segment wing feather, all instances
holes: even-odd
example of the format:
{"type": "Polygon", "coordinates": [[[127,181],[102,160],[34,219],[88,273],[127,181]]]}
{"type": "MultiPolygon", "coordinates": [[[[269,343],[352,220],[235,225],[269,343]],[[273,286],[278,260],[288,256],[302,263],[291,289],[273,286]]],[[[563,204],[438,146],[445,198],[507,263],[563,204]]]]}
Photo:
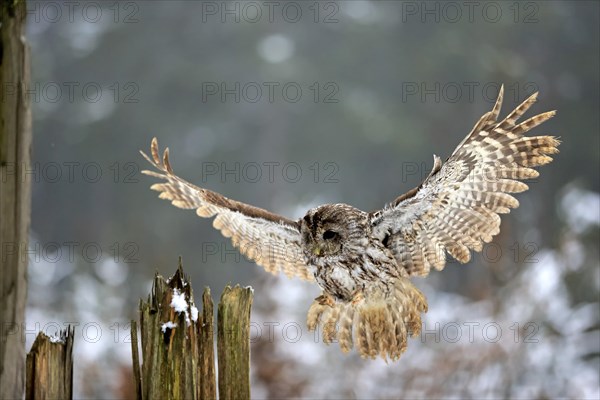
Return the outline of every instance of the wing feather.
{"type": "Polygon", "coordinates": [[[195,209],[198,216],[205,218],[214,217],[213,226],[232,241],[233,245],[239,249],[241,253],[274,274],[282,271],[289,276],[296,276],[306,280],[314,279],[304,261],[301,243],[300,227],[299,223],[257,207],[251,206],[225,197],[220,194],[194,185],[180,178],[174,173],[169,160],[169,148],[166,149],[161,157],[156,138],[151,143],[151,158],[142,151],[142,156],[160,172],[145,170],[141,173],[166,181],[165,182],[153,184],[150,189],[160,192],[159,198],[171,201],[174,206],[184,209],[195,209]]]}
{"type": "Polygon", "coordinates": [[[535,178],[540,174],[533,168],[552,162],[550,155],[558,153],[559,140],[551,136],[525,137],[525,133],[555,115],[555,111],[545,112],[517,124],[518,119],[536,102],[537,93],[533,94],[498,123],[503,96],[503,87],[492,110],[483,115],[443,165],[435,155],[433,170],[420,186],[399,197],[383,209],[370,214],[374,235],[384,242],[394,255],[399,264],[411,275],[427,275],[432,267],[439,270],[446,265],[446,253],[463,263],[470,260],[470,250],[481,251],[484,243],[490,242],[500,229],[500,216],[519,206],[519,201],[510,194],[524,192],[529,187],[520,180],[535,178]]]}

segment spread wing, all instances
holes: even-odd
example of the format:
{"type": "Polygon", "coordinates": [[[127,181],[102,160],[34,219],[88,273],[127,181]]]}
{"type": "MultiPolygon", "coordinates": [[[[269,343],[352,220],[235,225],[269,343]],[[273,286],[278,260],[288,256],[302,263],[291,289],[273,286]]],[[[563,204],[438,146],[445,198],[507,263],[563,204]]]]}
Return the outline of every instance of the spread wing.
{"type": "Polygon", "coordinates": [[[159,198],[170,200],[174,206],[185,209],[195,209],[198,216],[206,218],[216,216],[212,225],[225,236],[231,238],[233,244],[247,257],[274,274],[282,271],[289,276],[295,276],[308,280],[314,279],[304,262],[301,242],[300,225],[296,222],[260,208],[229,199],[218,193],[191,184],[175,175],[170,165],[168,147],[164,152],[161,160],[156,137],[151,144],[151,158],[141,151],[141,155],[160,172],[143,170],[142,173],[164,180],[166,182],[153,184],[150,189],[160,192],[159,198]]]}
{"type": "Polygon", "coordinates": [[[537,93],[532,95],[501,121],[497,121],[503,97],[503,87],[492,110],[481,117],[471,132],[459,145],[443,165],[438,157],[434,155],[434,168],[420,186],[399,197],[383,209],[370,214],[374,234],[391,250],[399,264],[411,275],[427,275],[432,267],[441,270],[446,263],[446,252],[463,264],[470,260],[470,250],[481,251],[483,244],[491,241],[493,236],[499,233],[500,221],[499,214],[508,213],[510,209],[518,207],[519,203],[510,193],[523,192],[529,188],[522,180],[538,177],[539,173],[531,168],[547,164],[553,160],[548,155],[558,152],[557,147],[560,143],[555,137],[549,136],[526,137],[525,133],[553,116],[555,111],[540,114],[517,124],[517,120],[525,113],[536,100],[537,93]]]}

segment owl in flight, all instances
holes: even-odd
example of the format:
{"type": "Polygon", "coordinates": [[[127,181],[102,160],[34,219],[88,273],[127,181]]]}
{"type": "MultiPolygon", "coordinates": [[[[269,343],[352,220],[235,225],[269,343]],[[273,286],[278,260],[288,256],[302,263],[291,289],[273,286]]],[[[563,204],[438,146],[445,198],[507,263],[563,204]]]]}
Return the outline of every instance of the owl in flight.
{"type": "Polygon", "coordinates": [[[500,231],[500,215],[520,205],[512,195],[529,189],[521,180],[538,177],[539,173],[531,168],[549,163],[560,142],[553,136],[523,136],[526,132],[554,116],[555,110],[516,123],[536,100],[536,92],[502,120],[498,121],[503,95],[502,87],[493,109],[482,116],[471,131],[444,163],[434,154],[434,168],[420,185],[397,198],[380,210],[365,212],[346,204],[326,204],[309,210],[304,217],[296,221],[226,197],[218,193],[191,184],[177,176],[170,165],[168,147],[161,157],[156,138],[151,143],[151,157],[141,153],[158,171],[142,172],[165,181],[150,186],[176,207],[195,210],[199,217],[215,217],[212,224],[247,257],[273,274],[282,271],[287,275],[317,282],[323,292],[309,308],[307,322],[310,330],[320,329],[325,343],[337,341],[344,352],[356,347],[362,357],[398,359],[407,346],[407,337],[419,335],[421,326],[421,314],[427,311],[427,299],[411,282],[410,277],[427,275],[432,268],[439,270],[444,268],[447,253],[461,263],[469,262],[471,250],[479,251],[500,231]]]}

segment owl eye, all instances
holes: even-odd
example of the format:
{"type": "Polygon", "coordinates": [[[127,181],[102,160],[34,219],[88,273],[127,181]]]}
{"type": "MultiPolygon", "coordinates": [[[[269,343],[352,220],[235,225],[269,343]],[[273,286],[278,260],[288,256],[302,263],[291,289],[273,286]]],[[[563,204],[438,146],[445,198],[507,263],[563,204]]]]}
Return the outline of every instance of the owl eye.
{"type": "Polygon", "coordinates": [[[328,230],[323,233],[323,238],[324,240],[328,240],[332,239],[337,236],[337,232],[335,232],[331,230],[328,230]]]}

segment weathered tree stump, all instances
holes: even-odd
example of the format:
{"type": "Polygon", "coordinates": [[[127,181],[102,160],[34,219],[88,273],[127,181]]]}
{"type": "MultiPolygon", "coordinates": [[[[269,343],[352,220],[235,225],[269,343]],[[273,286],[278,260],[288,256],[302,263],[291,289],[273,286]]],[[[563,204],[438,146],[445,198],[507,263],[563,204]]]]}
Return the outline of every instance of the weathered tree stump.
{"type": "Polygon", "coordinates": [[[20,330],[24,325],[24,316],[26,300],[26,271],[28,259],[23,253],[22,249],[27,247],[30,216],[31,190],[30,181],[23,172],[31,167],[30,152],[32,139],[30,102],[27,94],[30,84],[29,50],[24,39],[26,8],[25,1],[1,1],[0,6],[0,77],[2,84],[2,92],[0,100],[0,295],[0,398],[22,398],[24,389],[25,349],[20,330]]]}
{"type": "MultiPolygon", "coordinates": [[[[212,317],[205,326],[199,320],[199,313],[194,304],[192,288],[180,265],[174,276],[167,281],[157,273],[155,277],[152,293],[146,302],[140,301],[140,323],[143,364],[141,370],[141,382],[136,382],[136,386],[141,387],[141,399],[169,398],[174,399],[198,399],[202,389],[202,384],[211,380],[209,376],[202,376],[200,372],[205,358],[214,359],[212,346],[203,348],[201,344],[203,330],[212,331],[212,317]]],[[[139,375],[135,371],[139,361],[134,360],[134,375],[139,375]]],[[[138,346],[136,341],[132,346],[138,346]]],[[[213,307],[210,303],[207,308],[213,307]]]]}
{"type": "MultiPolygon", "coordinates": [[[[169,281],[156,274],[151,295],[146,302],[140,301],[140,323],[142,356],[143,362],[140,369],[140,358],[138,353],[137,324],[132,320],[132,345],[135,386],[138,399],[168,398],[173,399],[213,399],[217,397],[217,386],[215,372],[213,313],[213,304],[209,288],[205,288],[203,295],[203,309],[201,314],[194,305],[193,291],[188,278],[184,275],[181,265],[169,281]]],[[[249,370],[249,320],[252,301],[252,290],[226,287],[218,307],[219,315],[218,345],[219,353],[219,394],[221,399],[240,398],[249,398],[250,393],[249,370]]]]}
{"type": "Polygon", "coordinates": [[[26,399],[72,399],[73,377],[73,365],[72,354],[74,335],[74,328],[69,327],[66,331],[62,331],[55,337],[50,337],[42,332],[39,333],[30,351],[27,355],[26,364],[26,399]]]}
{"type": "Polygon", "coordinates": [[[251,288],[232,287],[227,286],[224,290],[218,308],[218,321],[217,344],[219,385],[219,398],[224,399],[250,399],[250,346],[249,342],[250,322],[250,313],[253,297],[253,292],[251,288]]]}
{"type": "Polygon", "coordinates": [[[203,355],[200,366],[201,385],[200,392],[200,399],[217,399],[215,364],[214,343],[213,314],[213,303],[209,286],[205,288],[203,295],[203,304],[200,344],[200,348],[203,355]]]}

